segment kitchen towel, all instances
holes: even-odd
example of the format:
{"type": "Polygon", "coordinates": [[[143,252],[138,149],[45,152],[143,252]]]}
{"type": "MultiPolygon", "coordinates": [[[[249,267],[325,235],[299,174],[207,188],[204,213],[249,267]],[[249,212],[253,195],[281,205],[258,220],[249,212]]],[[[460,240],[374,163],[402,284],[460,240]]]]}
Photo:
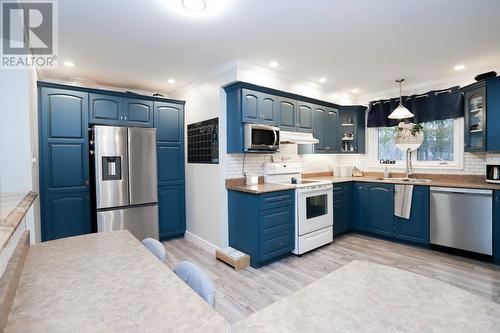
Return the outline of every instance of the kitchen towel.
{"type": "Polygon", "coordinates": [[[413,185],[401,185],[395,184],[394,207],[394,215],[403,218],[408,219],[410,218],[412,199],[413,189],[413,185]]]}

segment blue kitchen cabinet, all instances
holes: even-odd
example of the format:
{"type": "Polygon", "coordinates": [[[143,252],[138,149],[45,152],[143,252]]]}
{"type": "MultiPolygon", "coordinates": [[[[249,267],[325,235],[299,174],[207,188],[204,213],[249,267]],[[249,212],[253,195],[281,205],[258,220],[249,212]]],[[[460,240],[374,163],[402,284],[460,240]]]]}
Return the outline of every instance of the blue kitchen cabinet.
{"type": "Polygon", "coordinates": [[[296,131],[300,132],[311,133],[313,132],[313,115],[314,105],[310,103],[299,101],[297,101],[297,111],[296,120],[297,122],[296,127],[296,131]]]}
{"type": "Polygon", "coordinates": [[[339,153],[339,143],[338,139],[339,133],[339,110],[332,108],[327,108],[325,116],[325,126],[324,130],[325,134],[324,141],[325,139],[325,153],[339,153]]]}
{"type": "Polygon", "coordinates": [[[91,232],[90,207],[90,195],[88,191],[83,192],[76,192],[57,194],[51,194],[45,195],[42,205],[42,221],[41,225],[42,237],[42,241],[47,241],[61,238],[81,235],[86,234],[91,232]]]}
{"type": "Polygon", "coordinates": [[[51,240],[90,232],[91,226],[90,218],[88,140],[88,93],[62,89],[41,87],[39,91],[39,143],[40,177],[41,221],[42,241],[51,240]]]}
{"type": "Polygon", "coordinates": [[[89,94],[90,114],[90,123],[103,125],[120,126],[152,127],[153,123],[153,102],[148,100],[143,100],[139,98],[127,98],[105,94],[92,93],[89,94]]]}
{"type": "Polygon", "coordinates": [[[175,144],[180,145],[183,143],[184,121],[184,106],[180,104],[164,102],[154,102],[154,127],[157,128],[157,142],[160,144],[175,144]]]}
{"type": "Polygon", "coordinates": [[[500,190],[494,190],[493,203],[493,254],[495,263],[500,265],[500,190]]]}
{"type": "Polygon", "coordinates": [[[313,135],[320,142],[314,145],[314,153],[337,153],[339,149],[338,139],[339,125],[339,113],[337,109],[317,105],[314,107],[313,118],[313,135]]]}
{"type": "Polygon", "coordinates": [[[354,201],[357,204],[354,212],[354,229],[358,231],[389,237],[394,237],[394,223],[393,219],[394,207],[394,187],[392,184],[372,183],[365,183],[355,182],[354,201]]]}
{"type": "Polygon", "coordinates": [[[287,131],[296,131],[296,122],[297,104],[296,100],[288,98],[283,97],[279,97],[278,102],[278,114],[279,124],[280,130],[287,131]]]}
{"type": "Polygon", "coordinates": [[[160,240],[169,239],[175,237],[182,237],[184,234],[186,229],[185,214],[185,192],[184,185],[178,185],[174,186],[158,186],[159,228],[160,240]]]}
{"type": "Polygon", "coordinates": [[[393,220],[394,208],[394,185],[390,184],[371,184],[368,188],[368,196],[369,200],[368,207],[369,207],[368,214],[368,232],[388,237],[394,237],[394,224],[393,220]]]}
{"type": "Polygon", "coordinates": [[[326,116],[327,112],[326,107],[320,106],[315,106],[313,113],[313,136],[320,141],[316,144],[314,144],[314,153],[321,153],[325,151],[326,144],[325,143],[325,136],[326,116]]]}
{"type": "Polygon", "coordinates": [[[492,152],[500,152],[500,83],[500,76],[495,78],[487,81],[486,89],[487,103],[486,124],[487,129],[486,136],[486,150],[492,152]]]}
{"type": "Polygon", "coordinates": [[[294,190],[280,191],[261,194],[254,194],[229,190],[228,195],[229,245],[250,255],[252,267],[257,268],[263,265],[279,259],[291,253],[295,246],[294,230],[295,226],[295,199],[294,190]]]}
{"type": "Polygon", "coordinates": [[[340,108],[339,119],[338,136],[339,152],[345,154],[356,154],[365,153],[365,127],[366,107],[362,106],[343,106],[340,108]]]}
{"type": "Polygon", "coordinates": [[[122,110],[123,106],[123,97],[112,96],[103,94],[90,94],[89,98],[90,100],[90,122],[95,124],[112,125],[117,125],[122,123],[123,119],[123,114],[122,110]]]}
{"type": "Polygon", "coordinates": [[[333,228],[334,236],[336,237],[345,233],[349,232],[351,228],[351,223],[353,212],[353,207],[352,203],[353,195],[353,191],[352,189],[353,185],[350,181],[345,183],[334,184],[333,191],[333,228]]]}
{"type": "Polygon", "coordinates": [[[89,181],[89,140],[88,135],[89,123],[118,126],[157,127],[158,172],[160,227],[162,237],[167,238],[183,235],[185,230],[184,155],[184,102],[137,95],[133,97],[125,93],[70,86],[38,81],[39,104],[39,140],[40,174],[41,226],[43,241],[84,234],[92,231],[91,212],[91,199],[89,181]]]}
{"type": "Polygon", "coordinates": [[[429,245],[430,214],[429,188],[428,186],[414,186],[413,191],[411,209],[410,218],[406,219],[394,216],[395,237],[402,240],[425,245],[429,245]]]}
{"type": "Polygon", "coordinates": [[[353,199],[355,206],[353,216],[353,229],[357,231],[366,232],[368,231],[368,220],[370,212],[369,211],[369,199],[368,184],[356,182],[353,186],[354,188],[353,195],[353,199]]]}
{"type": "Polygon", "coordinates": [[[278,125],[278,100],[277,96],[248,89],[241,89],[241,105],[242,119],[244,123],[260,123],[274,125],[278,125]]]}
{"type": "Polygon", "coordinates": [[[153,127],[153,101],[139,99],[125,98],[124,101],[123,112],[124,122],[127,126],[146,127],[153,127]]]}
{"type": "Polygon", "coordinates": [[[186,229],[185,202],[184,141],[184,108],[183,104],[166,102],[154,101],[154,126],[157,130],[157,162],[158,188],[159,222],[160,239],[168,239],[176,237],[182,237],[186,229]]]}

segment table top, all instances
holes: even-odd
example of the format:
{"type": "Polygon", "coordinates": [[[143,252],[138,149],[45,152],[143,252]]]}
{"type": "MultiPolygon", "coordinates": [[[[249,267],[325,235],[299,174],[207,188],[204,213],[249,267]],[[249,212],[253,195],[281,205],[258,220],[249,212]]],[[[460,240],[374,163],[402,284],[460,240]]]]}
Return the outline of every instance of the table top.
{"type": "Polygon", "coordinates": [[[224,332],[230,329],[229,323],[221,316],[165,265],[155,257],[135,238],[127,231],[115,231],[68,238],[33,245],[29,250],[5,332],[166,332],[170,331],[183,332],[224,332]]]}
{"type": "Polygon", "coordinates": [[[392,332],[500,332],[500,305],[456,287],[418,274],[382,265],[360,261],[355,261],[334,272],[237,323],[233,327],[233,332],[392,332]]]}
{"type": "Polygon", "coordinates": [[[37,192],[32,192],[0,193],[0,250],[4,248],[31,206],[37,196],[37,192]]]}

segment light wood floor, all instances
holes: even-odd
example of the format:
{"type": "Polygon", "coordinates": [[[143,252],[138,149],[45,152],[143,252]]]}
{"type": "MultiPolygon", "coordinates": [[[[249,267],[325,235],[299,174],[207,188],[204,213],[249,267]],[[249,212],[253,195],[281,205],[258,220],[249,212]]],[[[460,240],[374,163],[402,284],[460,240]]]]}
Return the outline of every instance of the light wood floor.
{"type": "Polygon", "coordinates": [[[500,268],[490,264],[438,252],[400,244],[356,234],[349,234],[338,238],[331,244],[298,257],[294,255],[258,269],[249,268],[237,272],[225,264],[217,260],[208,252],[189,241],[180,239],[163,242],[167,250],[167,265],[171,267],[181,260],[189,260],[203,268],[213,281],[217,291],[215,309],[230,322],[234,323],[305,286],[354,260],[365,260],[403,269],[437,279],[457,286],[494,301],[500,303],[500,268]]]}

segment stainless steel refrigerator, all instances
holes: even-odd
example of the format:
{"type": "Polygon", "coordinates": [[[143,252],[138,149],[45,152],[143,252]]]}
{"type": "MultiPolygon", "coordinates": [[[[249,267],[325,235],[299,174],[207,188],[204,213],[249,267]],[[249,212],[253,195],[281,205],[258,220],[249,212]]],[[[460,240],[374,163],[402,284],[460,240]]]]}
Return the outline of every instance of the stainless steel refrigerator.
{"type": "Polygon", "coordinates": [[[127,229],[140,240],[149,237],[157,239],[159,235],[158,216],[157,171],[156,138],[156,129],[150,128],[120,127],[108,126],[93,126],[95,189],[97,220],[97,232],[127,229]]]}

